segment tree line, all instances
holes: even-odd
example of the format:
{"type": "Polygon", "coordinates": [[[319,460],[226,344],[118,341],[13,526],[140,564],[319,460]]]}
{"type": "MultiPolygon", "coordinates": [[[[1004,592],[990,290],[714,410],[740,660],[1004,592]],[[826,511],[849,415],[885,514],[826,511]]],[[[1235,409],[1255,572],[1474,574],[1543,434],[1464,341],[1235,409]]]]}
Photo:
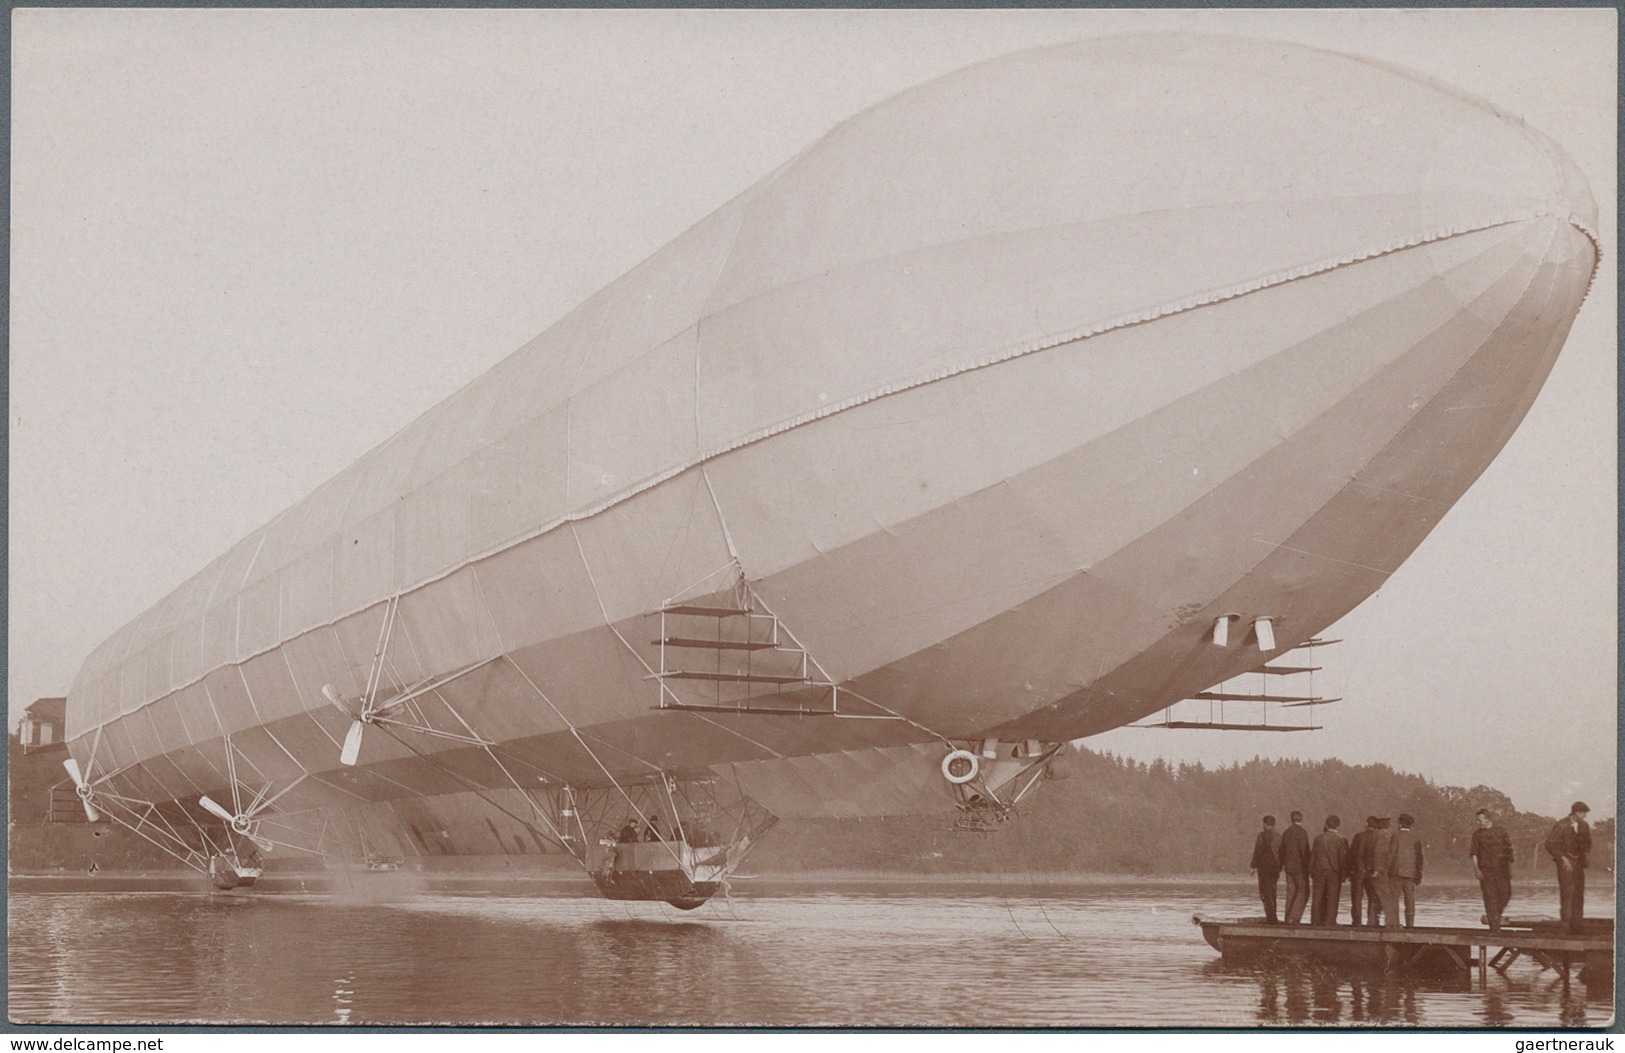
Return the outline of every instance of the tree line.
{"type": "MultiPolygon", "coordinates": [[[[1540,847],[1558,817],[1519,812],[1505,794],[1488,786],[1439,786],[1419,775],[1399,772],[1383,764],[1352,765],[1336,760],[1255,759],[1219,767],[1138,760],[1079,748],[1056,760],[1056,779],[1046,780],[1021,804],[1019,816],[988,835],[955,831],[952,819],[930,816],[861,820],[786,821],[758,848],[751,867],[776,872],[810,869],[877,870],[924,874],[1003,870],[1048,873],[1121,873],[1138,875],[1245,874],[1262,815],[1274,814],[1283,829],[1293,809],[1304,812],[1304,826],[1317,832],[1328,814],[1339,815],[1346,838],[1361,828],[1367,815],[1411,814],[1424,844],[1428,875],[1472,875],[1468,853],[1477,808],[1489,808],[1513,840],[1516,875],[1550,870],[1550,859],[1540,847]]],[[[1594,867],[1612,864],[1614,820],[1593,822],[1594,867]]]]}
{"type": "MultiPolygon", "coordinates": [[[[936,815],[875,819],[785,820],[757,847],[745,869],[771,874],[841,870],[936,876],[1009,872],[1048,874],[1109,873],[1141,875],[1245,875],[1261,816],[1273,813],[1283,829],[1292,809],[1302,810],[1310,832],[1318,831],[1327,814],[1340,815],[1345,836],[1353,836],[1368,814],[1412,814],[1425,848],[1428,875],[1470,877],[1468,853],[1476,809],[1489,808],[1508,832],[1515,850],[1514,874],[1550,873],[1551,863],[1540,846],[1558,817],[1519,812],[1506,795],[1488,786],[1448,787],[1380,764],[1350,765],[1340,761],[1252,760],[1219,767],[1140,760],[1076,748],[1054,759],[1054,779],[1045,779],[1021,804],[1018,815],[989,834],[956,831],[952,816],[936,815]]],[[[94,860],[101,869],[167,869],[175,862],[133,834],[101,824],[45,822],[51,784],[64,782],[61,748],[24,754],[13,734],[9,744],[11,869],[82,869],[94,860]]],[[[1593,868],[1609,866],[1614,856],[1614,819],[1593,822],[1593,868]]],[[[77,802],[68,797],[67,808],[77,820],[77,802]]]]}

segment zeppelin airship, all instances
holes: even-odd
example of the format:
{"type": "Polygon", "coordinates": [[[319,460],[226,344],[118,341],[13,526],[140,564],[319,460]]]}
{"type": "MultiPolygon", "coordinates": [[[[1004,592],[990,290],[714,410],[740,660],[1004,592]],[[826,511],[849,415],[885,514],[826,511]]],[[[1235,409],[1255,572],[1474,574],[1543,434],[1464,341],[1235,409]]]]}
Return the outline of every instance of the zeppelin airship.
{"type": "Polygon", "coordinates": [[[91,816],[119,821],[227,885],[253,880],[261,851],[308,850],[391,866],[404,855],[570,852],[613,897],[701,903],[776,818],[942,811],[1007,816],[1065,743],[1140,719],[1303,645],[1382,586],[1492,460],[1534,400],[1586,295],[1599,257],[1596,205],[1563,149],[1517,119],[1448,86],[1380,63],[1296,45],[1222,37],[1151,35],[1086,41],[1006,56],[910,89],[845,121],[221,556],[94,650],[69,691],[70,772],[91,816]]]}

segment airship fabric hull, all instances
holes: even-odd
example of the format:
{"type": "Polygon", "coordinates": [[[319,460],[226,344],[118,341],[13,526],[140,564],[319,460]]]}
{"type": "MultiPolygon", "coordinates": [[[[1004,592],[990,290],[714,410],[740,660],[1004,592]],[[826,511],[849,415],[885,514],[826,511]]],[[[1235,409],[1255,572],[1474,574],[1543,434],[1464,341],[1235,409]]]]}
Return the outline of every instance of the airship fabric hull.
{"type": "Polygon", "coordinates": [[[373,824],[453,829],[464,851],[504,851],[525,832],[484,806],[505,799],[517,814],[536,785],[604,786],[657,773],[723,773],[778,815],[872,814],[951,800],[936,764],[956,742],[1058,742],[1118,727],[1260,663],[1257,641],[1207,642],[1215,618],[1270,619],[1278,652],[1310,638],[1378,589],[1492,460],[1533,401],[1587,292],[1597,259],[1594,204],[1560,149],[1481,103],[1387,67],[1295,46],[1194,37],[1103,40],[1015,55],[934,81],[853,118],[249,538],[96,650],[69,695],[73,755],[139,800],[187,801],[236,781],[285,788],[284,811],[358,810],[373,824]],[[367,734],[355,766],[338,760],[363,698],[422,686],[411,721],[439,735],[367,734]]]}

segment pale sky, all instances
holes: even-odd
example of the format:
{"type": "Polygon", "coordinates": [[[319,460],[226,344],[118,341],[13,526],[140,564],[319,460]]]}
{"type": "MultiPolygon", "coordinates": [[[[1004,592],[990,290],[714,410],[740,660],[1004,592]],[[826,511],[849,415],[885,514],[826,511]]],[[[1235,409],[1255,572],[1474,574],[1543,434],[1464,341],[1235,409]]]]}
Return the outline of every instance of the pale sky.
{"type": "Polygon", "coordinates": [[[1497,786],[1522,808],[1557,814],[1582,795],[1600,818],[1615,814],[1616,760],[1615,12],[1611,10],[1320,11],[194,11],[61,9],[13,11],[9,710],[66,689],[94,645],[240,539],[849,115],[936,75],[1021,48],[1127,31],[1193,29],[1298,41],[1389,61],[1467,89],[1544,131],[1573,155],[1599,200],[1604,258],[1595,286],[1543,392],[1505,451],[1388,585],[1340,625],[1318,686],[1346,699],[1320,711],[1321,732],[1289,735],[1121,730],[1088,743],[1137,756],[1222,763],[1259,754],[1388,763],[1447,784],[1497,786]]]}

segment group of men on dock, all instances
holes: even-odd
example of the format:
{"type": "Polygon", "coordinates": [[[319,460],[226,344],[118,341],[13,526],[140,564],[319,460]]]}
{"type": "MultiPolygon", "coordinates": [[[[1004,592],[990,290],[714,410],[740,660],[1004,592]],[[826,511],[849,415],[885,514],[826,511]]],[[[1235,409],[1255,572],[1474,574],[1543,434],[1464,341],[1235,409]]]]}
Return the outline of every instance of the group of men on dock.
{"type": "MultiPolygon", "coordinates": [[[[1349,882],[1351,925],[1397,929],[1402,908],[1406,928],[1415,927],[1415,889],[1423,880],[1424,850],[1411,814],[1397,815],[1398,830],[1392,828],[1393,816],[1369,816],[1350,842],[1340,834],[1341,818],[1327,815],[1321,832],[1311,840],[1300,811],[1292,811],[1288,828],[1277,832],[1275,816],[1267,815],[1255,840],[1250,867],[1257,874],[1260,897],[1269,923],[1278,923],[1278,885],[1284,875],[1286,888],[1285,923],[1300,925],[1307,905],[1312,926],[1337,925],[1343,883],[1349,882]]],[[[1574,802],[1570,815],[1555,825],[1544,846],[1557,865],[1562,920],[1571,931],[1580,931],[1583,914],[1584,874],[1591,845],[1585,802],[1574,802]]],[[[1515,856],[1510,839],[1487,809],[1479,809],[1469,855],[1484,898],[1486,921],[1491,929],[1500,930],[1511,893],[1511,866],[1515,856]]]]}
{"type": "Polygon", "coordinates": [[[1367,816],[1365,827],[1350,841],[1341,836],[1339,816],[1327,816],[1321,832],[1311,841],[1300,811],[1293,811],[1287,830],[1277,833],[1275,816],[1265,816],[1255,843],[1251,866],[1258,876],[1260,896],[1270,923],[1279,922],[1277,888],[1281,876],[1285,875],[1287,896],[1284,921],[1289,924],[1301,924],[1306,904],[1310,909],[1310,923],[1319,926],[1337,924],[1343,882],[1349,881],[1352,925],[1361,926],[1364,905],[1366,926],[1398,927],[1398,902],[1404,903],[1407,926],[1415,923],[1415,888],[1423,879],[1424,853],[1410,814],[1400,814],[1397,831],[1391,829],[1392,817],[1367,816]]]}

